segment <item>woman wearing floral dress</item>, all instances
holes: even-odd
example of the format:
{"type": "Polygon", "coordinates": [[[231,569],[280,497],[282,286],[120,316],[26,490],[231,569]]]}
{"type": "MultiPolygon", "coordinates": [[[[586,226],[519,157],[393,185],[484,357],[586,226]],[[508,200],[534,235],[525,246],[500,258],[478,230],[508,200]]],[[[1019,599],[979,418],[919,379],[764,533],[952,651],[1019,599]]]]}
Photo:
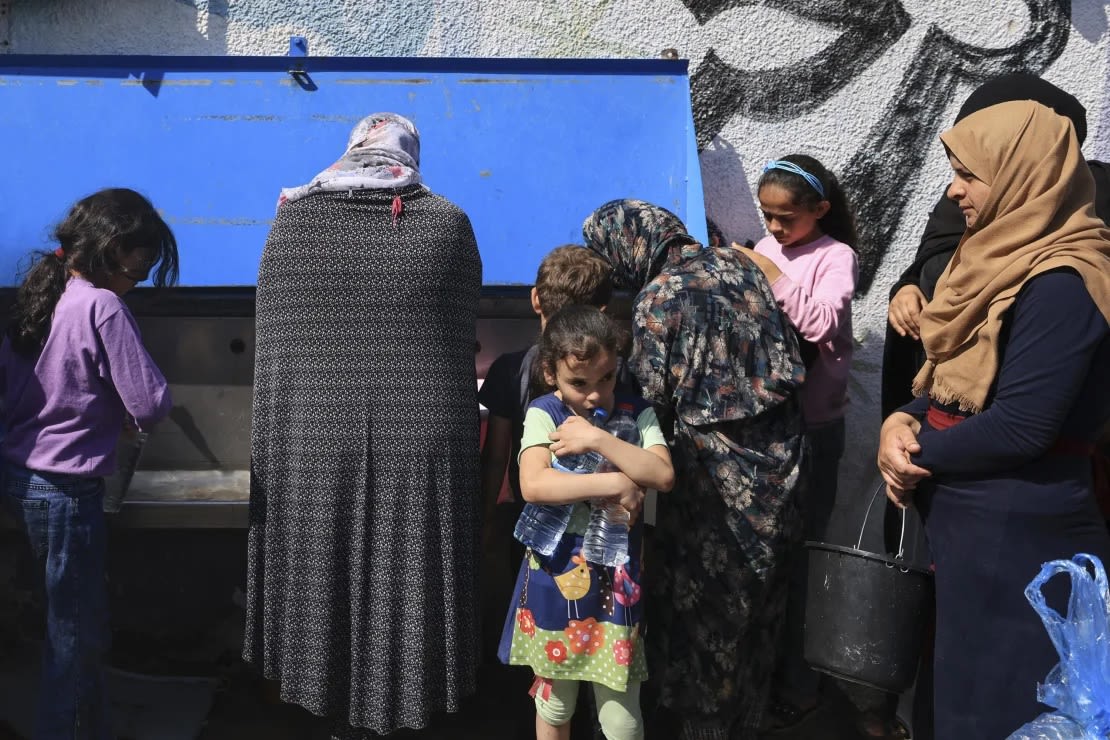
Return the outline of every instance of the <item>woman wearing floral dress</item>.
{"type": "Polygon", "coordinates": [[[658,582],[653,600],[652,651],[660,651],[651,666],[662,705],[679,716],[683,739],[755,738],[774,670],[778,629],[785,606],[787,569],[784,562],[791,543],[801,530],[794,494],[800,473],[802,428],[797,392],[805,373],[795,336],[759,269],[739,251],[723,247],[702,248],[673,213],[641,201],[621,200],[605,204],[588,218],[583,227],[586,245],[611,262],[617,286],[640,291],[634,302],[634,342],[629,364],[646,399],[653,402],[671,443],[677,481],[674,493],[658,504],[656,529],[658,582]]]}

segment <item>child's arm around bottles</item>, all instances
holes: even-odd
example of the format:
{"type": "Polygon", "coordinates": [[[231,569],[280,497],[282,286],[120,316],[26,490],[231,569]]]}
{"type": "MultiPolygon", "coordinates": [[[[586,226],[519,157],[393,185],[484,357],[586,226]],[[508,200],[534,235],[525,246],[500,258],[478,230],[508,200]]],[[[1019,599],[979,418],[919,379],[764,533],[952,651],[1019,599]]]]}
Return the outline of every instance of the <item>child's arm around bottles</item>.
{"type": "Polygon", "coordinates": [[[598,427],[594,426],[582,417],[571,416],[549,436],[553,443],[549,450],[557,456],[572,455],[595,451],[640,487],[653,488],[661,492],[670,492],[674,483],[674,473],[668,448],[663,444],[644,448],[626,442],[598,427]]]}
{"type": "Polygon", "coordinates": [[[520,457],[520,474],[521,494],[526,502],[541,504],[567,504],[600,499],[610,499],[623,501],[631,497],[643,497],[643,488],[623,472],[605,472],[585,475],[557,470],[551,466],[551,452],[547,446],[534,446],[523,450],[520,457]]]}

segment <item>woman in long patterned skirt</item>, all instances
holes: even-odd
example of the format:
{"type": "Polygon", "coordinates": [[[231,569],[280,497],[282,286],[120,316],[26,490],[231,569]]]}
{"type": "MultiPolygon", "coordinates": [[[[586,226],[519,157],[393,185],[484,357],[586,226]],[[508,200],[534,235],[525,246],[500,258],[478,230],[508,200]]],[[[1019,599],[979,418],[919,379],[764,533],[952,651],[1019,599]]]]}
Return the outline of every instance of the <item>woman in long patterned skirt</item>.
{"type": "Polygon", "coordinates": [[[394,114],[375,114],[357,124],[344,157],[305,186],[284,191],[262,259],[258,278],[249,545],[248,604],[244,657],[280,683],[280,697],[333,720],[333,736],[348,739],[427,725],[433,712],[458,710],[461,698],[475,690],[477,656],[476,561],[479,526],[478,419],[474,353],[481,266],[471,225],[462,210],[423,187],[418,170],[419,142],[412,123],[394,114]]]}
{"type": "Polygon", "coordinates": [[[646,399],[653,401],[672,445],[677,482],[674,492],[658,503],[656,532],[658,584],[649,613],[658,620],[648,626],[659,658],[650,665],[662,704],[680,717],[683,740],[755,738],[774,671],[778,630],[784,612],[788,571],[785,562],[789,546],[800,533],[800,519],[794,496],[800,472],[802,424],[796,392],[805,372],[795,337],[759,269],[739,251],[723,246],[702,248],[670,211],[639,201],[622,199],[602,206],[584,222],[585,244],[611,262],[617,286],[640,291],[634,302],[634,343],[630,364],[646,399]]]}

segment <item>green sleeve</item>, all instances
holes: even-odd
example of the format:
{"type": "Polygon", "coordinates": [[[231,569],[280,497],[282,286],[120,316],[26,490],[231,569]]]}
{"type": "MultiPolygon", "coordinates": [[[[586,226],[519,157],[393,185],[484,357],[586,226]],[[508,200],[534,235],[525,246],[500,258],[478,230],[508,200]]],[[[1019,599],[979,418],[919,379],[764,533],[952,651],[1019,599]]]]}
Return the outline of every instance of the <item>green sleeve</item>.
{"type": "MultiPolygon", "coordinates": [[[[547,447],[551,445],[549,435],[555,431],[556,427],[553,420],[548,413],[538,408],[530,407],[526,413],[521,444],[521,453],[528,448],[541,445],[547,447]]],[[[521,457],[518,453],[518,462],[521,457]]]]}
{"type": "Polygon", "coordinates": [[[653,446],[660,445],[666,446],[667,444],[660,425],[654,408],[650,407],[641,412],[637,419],[637,426],[639,430],[642,448],[646,449],[653,446]]]}

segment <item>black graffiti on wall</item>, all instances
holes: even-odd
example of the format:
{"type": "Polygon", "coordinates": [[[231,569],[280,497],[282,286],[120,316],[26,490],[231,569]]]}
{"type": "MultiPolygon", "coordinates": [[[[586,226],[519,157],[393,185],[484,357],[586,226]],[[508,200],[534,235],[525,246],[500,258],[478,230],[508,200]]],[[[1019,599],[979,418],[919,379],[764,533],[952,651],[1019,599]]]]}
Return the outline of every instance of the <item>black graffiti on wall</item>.
{"type": "MultiPolygon", "coordinates": [[[[994,76],[1014,72],[1040,73],[1061,55],[1069,37],[1071,0],[1026,0],[1029,18],[1026,35],[1010,47],[983,48],[961,42],[934,25],[930,28],[896,89],[896,93],[840,176],[859,216],[860,293],[867,293],[901,222],[910,191],[942,125],[941,117],[962,83],[977,84],[994,76]]],[[[836,40],[817,54],[785,68],[749,71],[732,67],[710,50],[692,77],[691,88],[699,147],[707,145],[737,113],[758,121],[784,121],[813,110],[832,97],[902,37],[911,21],[899,0],[765,0],[761,4],[786,11],[841,32],[836,40]]],[[[724,10],[757,3],[752,0],[682,0],[702,25],[724,10]]]]}
{"type": "MultiPolygon", "coordinates": [[[[691,89],[700,146],[705,147],[736,113],[758,121],[783,121],[811,111],[832,97],[899,39],[909,27],[910,19],[897,0],[820,0],[805,2],[794,0],[773,0],[766,5],[788,11],[838,32],[836,40],[814,55],[787,67],[752,71],[733,68],[710,49],[692,77],[691,89]]],[[[722,11],[744,3],[733,0],[685,0],[703,23],[722,11]],[[715,13],[707,14],[710,4],[718,7],[715,13]]]]}

